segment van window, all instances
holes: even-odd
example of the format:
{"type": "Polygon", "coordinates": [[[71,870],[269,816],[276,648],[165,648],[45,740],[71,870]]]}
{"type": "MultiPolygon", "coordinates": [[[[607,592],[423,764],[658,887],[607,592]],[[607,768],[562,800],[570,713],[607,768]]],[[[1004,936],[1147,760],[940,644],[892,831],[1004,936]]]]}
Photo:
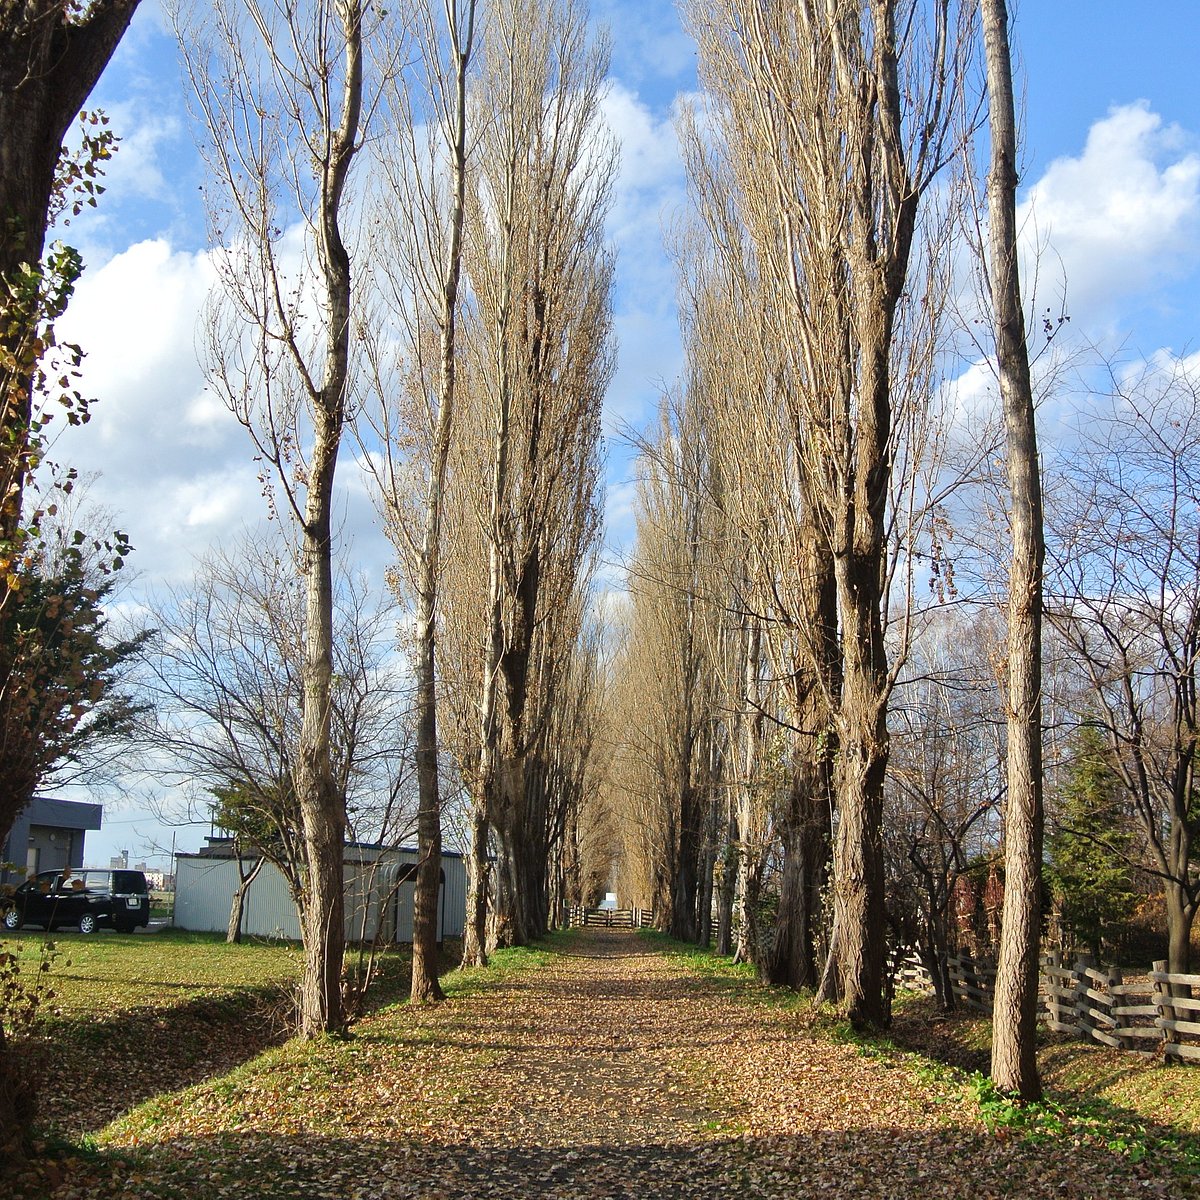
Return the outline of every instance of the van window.
{"type": "Polygon", "coordinates": [[[113,872],[112,891],[117,894],[127,894],[132,893],[145,894],[148,890],[146,879],[144,873],[140,871],[119,870],[113,872]]]}

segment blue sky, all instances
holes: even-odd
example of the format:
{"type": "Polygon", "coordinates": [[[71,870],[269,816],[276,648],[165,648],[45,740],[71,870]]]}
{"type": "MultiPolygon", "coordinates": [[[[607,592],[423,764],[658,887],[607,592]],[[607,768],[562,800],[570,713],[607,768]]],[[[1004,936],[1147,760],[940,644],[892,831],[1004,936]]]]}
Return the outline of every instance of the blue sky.
{"type": "MultiPolygon", "coordinates": [[[[132,592],[187,580],[194,557],[239,524],[261,519],[261,501],[245,434],[205,392],[193,349],[196,316],[211,281],[198,188],[202,178],[173,41],[154,0],[146,0],[91,104],[107,110],[122,141],[99,212],[82,217],[64,235],[83,250],[89,268],[63,330],[88,350],[87,384],[98,400],[91,423],[58,446],[58,457],[100,474],[92,498],[109,506],[137,548],[130,565],[140,573],[132,592]]],[[[1024,0],[1018,9],[1017,41],[1026,78],[1024,181],[1028,224],[1049,247],[1042,276],[1055,294],[1064,271],[1074,333],[1136,355],[1194,350],[1200,337],[1200,100],[1194,65],[1200,60],[1200,24],[1193,4],[1024,0]]],[[[610,231],[619,255],[615,312],[620,361],[607,406],[609,427],[645,418],[680,368],[671,267],[662,247],[662,231],[685,200],[671,117],[679,97],[695,89],[695,56],[673,6],[663,0],[593,0],[593,13],[613,29],[613,68],[606,114],[624,149],[610,231]]],[[[89,860],[102,861],[124,846],[136,857],[171,843],[171,831],[144,814],[154,781],[135,780],[106,795],[106,829],[89,837],[89,860]]],[[[362,484],[343,468],[344,501],[356,555],[376,567],[387,558],[362,484]]],[[[632,491],[625,452],[615,446],[610,455],[609,522],[615,540],[628,536],[632,491]]],[[[179,848],[194,848],[205,830],[179,830],[179,848]]]]}

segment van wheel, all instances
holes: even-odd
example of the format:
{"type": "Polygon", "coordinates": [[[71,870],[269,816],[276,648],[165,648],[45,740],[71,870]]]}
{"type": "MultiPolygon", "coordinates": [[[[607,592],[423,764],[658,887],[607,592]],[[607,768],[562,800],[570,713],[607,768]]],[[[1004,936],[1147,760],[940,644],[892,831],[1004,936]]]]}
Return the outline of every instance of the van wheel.
{"type": "Polygon", "coordinates": [[[91,934],[95,932],[97,927],[97,923],[94,914],[88,912],[81,915],[79,919],[78,926],[79,932],[83,934],[91,934]]]}
{"type": "Polygon", "coordinates": [[[7,930],[14,931],[19,929],[22,923],[19,913],[15,908],[11,908],[4,915],[4,925],[7,930]]]}

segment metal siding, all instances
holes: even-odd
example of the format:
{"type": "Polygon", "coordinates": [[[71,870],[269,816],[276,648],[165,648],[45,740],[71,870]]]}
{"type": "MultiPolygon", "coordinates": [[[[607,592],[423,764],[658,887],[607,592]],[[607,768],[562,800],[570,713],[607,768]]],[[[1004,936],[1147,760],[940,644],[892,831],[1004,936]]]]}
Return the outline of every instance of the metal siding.
{"type": "Polygon", "coordinates": [[[445,876],[445,894],[443,931],[445,937],[461,937],[465,929],[466,905],[466,870],[464,861],[461,857],[443,858],[443,868],[445,876]]]}
{"type": "MultiPolygon", "coordinates": [[[[193,931],[223,932],[227,929],[232,901],[238,885],[237,863],[233,859],[178,856],[175,907],[175,923],[177,927],[193,931]]],[[[243,915],[243,933],[248,936],[299,939],[300,933],[298,917],[284,878],[277,868],[267,862],[248,890],[243,915]]]]}
{"type": "MultiPolygon", "coordinates": [[[[395,883],[401,867],[417,862],[416,851],[349,851],[346,865],[345,924],[347,940],[372,939],[378,930],[386,939],[393,931],[396,942],[411,943],[414,882],[395,883]],[[380,907],[386,903],[390,907],[380,931],[380,907]]],[[[233,859],[196,856],[178,856],[174,922],[180,928],[196,931],[225,932],[231,905],[238,882],[237,866],[233,859]]],[[[274,865],[266,863],[247,893],[243,922],[243,933],[256,937],[300,939],[299,919],[284,877],[274,865]]],[[[445,857],[442,864],[445,880],[439,903],[439,936],[461,937],[465,924],[466,890],[465,863],[458,857],[445,857]]]]}
{"type": "MultiPolygon", "coordinates": [[[[273,864],[266,862],[248,891],[242,931],[249,936],[278,939],[301,940],[299,917],[285,878],[273,864]]],[[[229,909],[237,879],[236,863],[230,860],[230,882],[227,888],[225,903],[225,923],[217,927],[223,929],[227,927],[229,909]]]]}

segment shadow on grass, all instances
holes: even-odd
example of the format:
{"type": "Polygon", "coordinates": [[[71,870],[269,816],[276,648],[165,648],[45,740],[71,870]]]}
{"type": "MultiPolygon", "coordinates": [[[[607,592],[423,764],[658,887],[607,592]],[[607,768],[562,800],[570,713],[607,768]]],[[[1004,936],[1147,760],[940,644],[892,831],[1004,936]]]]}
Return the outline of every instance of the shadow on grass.
{"type": "Polygon", "coordinates": [[[100,1129],[122,1113],[158,1093],[176,1091],[227,1072],[289,1037],[293,998],[289,987],[253,987],[215,996],[200,996],[179,1004],[134,1008],[106,1018],[59,1018],[45,1024],[31,1046],[51,1068],[42,1085],[39,1128],[50,1136],[76,1138],[100,1129]]]}
{"type": "MultiPolygon", "coordinates": [[[[53,1139],[86,1137],[152,1096],[174,1092],[225,1074],[291,1037],[296,1025],[294,984],[289,981],[265,985],[241,985],[167,1004],[136,1006],[107,1016],[71,1014],[47,1020],[29,1042],[35,1060],[44,1063],[38,1132],[53,1139]]],[[[364,999],[360,1016],[408,998],[411,977],[411,954],[392,948],[378,966],[376,978],[364,999]]],[[[458,962],[455,945],[439,954],[439,973],[444,977],[458,962]]],[[[149,985],[172,990],[197,984],[163,983],[149,985]]]]}
{"type": "Polygon", "coordinates": [[[896,1006],[887,1037],[901,1049],[918,1054],[935,1062],[968,1073],[978,1072],[986,1074],[990,1071],[990,1024],[979,1016],[961,1012],[943,1014],[932,998],[921,997],[896,1006]]]}
{"type": "Polygon", "coordinates": [[[1168,1195],[1161,1173],[1095,1148],[1081,1147],[1063,1155],[1056,1147],[1007,1144],[999,1154],[996,1139],[957,1128],[936,1132],[871,1127],[766,1138],[696,1135],[676,1142],[609,1140],[602,1128],[582,1131],[578,1140],[557,1144],[460,1138],[289,1136],[255,1132],[180,1139],[65,1158],[34,1160],[14,1181],[13,1200],[60,1200],[85,1194],[90,1200],[182,1200],[200,1196],[296,1198],[369,1196],[374,1200],[435,1196],[448,1200],[464,1198],[590,1197],[629,1200],[667,1196],[690,1200],[744,1200],[748,1197],[873,1197],[1018,1195],[1022,1197],[1168,1195]]]}

